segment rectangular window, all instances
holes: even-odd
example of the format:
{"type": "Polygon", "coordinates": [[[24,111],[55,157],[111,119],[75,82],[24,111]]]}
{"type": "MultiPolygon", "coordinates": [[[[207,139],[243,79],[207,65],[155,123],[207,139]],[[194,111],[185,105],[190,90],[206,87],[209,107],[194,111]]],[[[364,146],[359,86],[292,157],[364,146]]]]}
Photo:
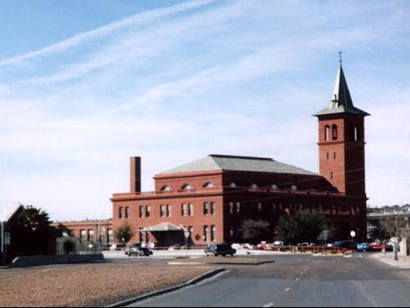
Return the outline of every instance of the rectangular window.
{"type": "Polygon", "coordinates": [[[215,202],[211,202],[211,215],[215,215],[216,213],[216,203],[215,202]]]}
{"type": "Polygon", "coordinates": [[[139,208],[139,216],[140,218],[144,217],[144,206],[140,205],[139,208]]]}
{"type": "Polygon", "coordinates": [[[94,231],[92,230],[88,230],[88,241],[90,242],[94,242],[95,240],[94,235],[94,231]]]}
{"type": "Polygon", "coordinates": [[[186,212],[187,208],[187,205],[185,204],[181,204],[181,216],[186,216],[187,210],[186,212]]]}
{"type": "Polygon", "coordinates": [[[172,211],[171,205],[168,204],[166,207],[166,215],[167,217],[171,217],[172,211]]]}
{"type": "Polygon", "coordinates": [[[203,214],[206,215],[209,213],[209,206],[208,202],[204,202],[203,207],[203,214]]]}
{"type": "Polygon", "coordinates": [[[216,239],[216,227],[217,226],[213,225],[211,227],[211,241],[215,241],[216,239]]]}
{"type": "Polygon", "coordinates": [[[333,179],[333,172],[330,172],[330,179],[333,179]]]}
{"type": "Polygon", "coordinates": [[[239,214],[240,212],[240,202],[237,202],[236,205],[236,213],[239,214]]]}
{"type": "Polygon", "coordinates": [[[259,202],[257,206],[258,213],[259,212],[263,211],[262,210],[262,204],[259,202]]]}
{"type": "Polygon", "coordinates": [[[108,242],[111,243],[114,241],[114,233],[112,229],[108,229],[108,242]]]}
{"type": "Polygon", "coordinates": [[[336,160],[336,152],[334,152],[333,155],[334,160],[336,160]]]}
{"type": "Polygon", "coordinates": [[[203,239],[206,243],[208,240],[208,227],[209,226],[205,225],[203,227],[203,239]]]}
{"type": "Polygon", "coordinates": [[[123,216],[123,207],[119,207],[118,214],[119,219],[121,219],[123,216]]]}
{"type": "Polygon", "coordinates": [[[87,241],[87,231],[85,230],[80,230],[80,238],[81,242],[83,242],[87,241]]]}
{"type": "Polygon", "coordinates": [[[164,217],[165,215],[165,205],[160,205],[160,217],[164,217]]]}
{"type": "Polygon", "coordinates": [[[146,217],[150,217],[151,215],[151,206],[150,205],[146,205],[145,207],[145,211],[146,217]]]}
{"type": "Polygon", "coordinates": [[[189,238],[192,238],[193,236],[193,227],[192,226],[188,226],[189,238]]]}
{"type": "Polygon", "coordinates": [[[326,156],[327,160],[329,160],[329,153],[327,151],[326,156]]]}
{"type": "Polygon", "coordinates": [[[129,207],[125,207],[125,218],[128,218],[130,215],[130,208],[129,207]]]}
{"type": "Polygon", "coordinates": [[[229,213],[232,214],[233,214],[234,210],[234,204],[235,203],[231,202],[229,204],[229,213]]]}
{"type": "Polygon", "coordinates": [[[193,216],[194,214],[194,206],[191,202],[188,206],[188,214],[189,216],[193,216]]]}

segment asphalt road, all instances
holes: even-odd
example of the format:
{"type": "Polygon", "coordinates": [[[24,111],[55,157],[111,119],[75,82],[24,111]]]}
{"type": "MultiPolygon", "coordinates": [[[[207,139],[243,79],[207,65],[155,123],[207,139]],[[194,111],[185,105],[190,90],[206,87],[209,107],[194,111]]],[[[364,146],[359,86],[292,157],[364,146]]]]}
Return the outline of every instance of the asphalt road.
{"type": "Polygon", "coordinates": [[[228,272],[218,277],[198,285],[136,303],[130,306],[137,307],[148,307],[169,306],[173,307],[190,306],[251,306],[262,307],[285,306],[410,306],[410,270],[394,269],[377,261],[360,254],[356,254],[352,257],[278,256],[274,256],[275,263],[266,264],[255,266],[227,266],[228,272]]]}

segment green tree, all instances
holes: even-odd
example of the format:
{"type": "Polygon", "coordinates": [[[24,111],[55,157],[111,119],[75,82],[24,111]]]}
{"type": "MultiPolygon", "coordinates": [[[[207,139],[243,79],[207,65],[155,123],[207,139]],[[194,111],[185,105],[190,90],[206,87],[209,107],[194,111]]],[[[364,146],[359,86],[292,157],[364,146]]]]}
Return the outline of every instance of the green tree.
{"type": "Polygon", "coordinates": [[[296,244],[300,242],[315,242],[323,230],[325,224],[325,220],[323,216],[318,214],[301,212],[300,211],[293,213],[287,213],[281,216],[275,229],[278,238],[286,243],[292,244],[296,244]]]}
{"type": "Polygon", "coordinates": [[[273,233],[272,235],[271,227],[270,223],[264,220],[256,220],[248,219],[241,222],[240,228],[240,233],[243,240],[252,243],[257,243],[263,240],[268,240],[272,239],[273,233]]]}
{"type": "MultiPolygon", "coordinates": [[[[374,240],[378,239],[379,240],[383,240],[388,239],[393,236],[392,235],[393,232],[389,232],[386,228],[385,223],[384,225],[380,223],[376,223],[370,231],[369,233],[369,237],[374,240]]],[[[394,230],[389,230],[392,231],[394,230]]]]}
{"type": "Polygon", "coordinates": [[[48,254],[48,243],[51,230],[49,216],[47,212],[29,205],[24,207],[20,214],[8,224],[8,228],[11,235],[11,249],[18,255],[29,255],[48,254]]]}
{"type": "Polygon", "coordinates": [[[114,234],[116,239],[120,242],[122,243],[126,243],[133,237],[134,233],[128,223],[124,223],[123,225],[116,230],[114,234]]]}

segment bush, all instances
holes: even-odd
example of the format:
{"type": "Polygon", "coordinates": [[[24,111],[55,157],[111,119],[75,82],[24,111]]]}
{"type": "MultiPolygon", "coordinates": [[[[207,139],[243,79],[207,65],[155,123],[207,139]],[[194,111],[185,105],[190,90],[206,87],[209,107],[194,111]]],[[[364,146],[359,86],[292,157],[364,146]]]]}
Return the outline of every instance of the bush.
{"type": "Polygon", "coordinates": [[[322,215],[311,213],[299,212],[291,214],[287,213],[280,218],[278,224],[275,229],[278,238],[287,243],[292,244],[296,244],[302,242],[315,242],[323,230],[325,225],[325,219],[322,215]]]}

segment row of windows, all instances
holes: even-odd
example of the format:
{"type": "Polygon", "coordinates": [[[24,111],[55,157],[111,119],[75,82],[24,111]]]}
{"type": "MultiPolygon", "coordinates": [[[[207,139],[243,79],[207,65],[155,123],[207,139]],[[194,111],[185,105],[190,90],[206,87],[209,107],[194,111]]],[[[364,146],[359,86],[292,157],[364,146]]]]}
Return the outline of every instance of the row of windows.
{"type": "MultiPolygon", "coordinates": [[[[338,132],[337,125],[333,124],[331,127],[328,125],[325,126],[324,137],[325,141],[330,141],[330,136],[332,140],[337,140],[338,138],[338,132]],[[330,135],[330,129],[331,130],[331,137],[330,135]]],[[[354,141],[358,141],[360,136],[359,135],[359,131],[358,126],[353,126],[353,129],[352,129],[350,138],[354,141]]]]}
{"type": "MultiPolygon", "coordinates": [[[[82,229],[81,231],[80,229],[80,240],[83,242],[92,242],[96,241],[96,235],[93,229],[86,230],[82,229]]],[[[106,235],[105,232],[100,232],[102,233],[98,234],[98,241],[105,242],[105,238],[107,235],[108,239],[109,244],[110,243],[114,241],[114,233],[112,229],[108,229],[106,235]]]]}
{"type": "MultiPolygon", "coordinates": [[[[217,206],[215,201],[210,202],[204,202],[203,204],[202,211],[203,215],[215,215],[217,206]]],[[[180,216],[194,216],[194,204],[190,203],[184,203],[180,205],[180,216]]],[[[159,209],[161,209],[159,213],[160,217],[172,217],[172,205],[168,204],[161,204],[159,209]]],[[[147,217],[151,216],[151,205],[140,205],[138,208],[138,215],[140,218],[147,217]]],[[[121,218],[129,218],[130,214],[130,207],[118,207],[118,216],[121,220],[121,218]],[[125,210],[125,215],[124,213],[125,210]]]]}
{"type": "MultiPolygon", "coordinates": [[[[279,204],[273,203],[271,208],[274,212],[279,210],[280,211],[287,209],[296,210],[307,210],[312,212],[317,211],[321,212],[326,211],[331,213],[336,212],[349,212],[354,213],[360,211],[360,208],[355,206],[345,207],[347,206],[331,205],[324,205],[326,206],[319,205],[315,205],[289,204],[291,205],[278,203],[279,204]]],[[[240,202],[229,202],[229,213],[233,215],[239,214],[241,210],[241,206],[240,202]]],[[[261,213],[263,209],[262,202],[257,202],[259,203],[249,204],[247,207],[248,211],[250,209],[257,212],[261,213]]],[[[265,210],[269,210],[269,207],[265,205],[265,210]]]]}
{"type": "MultiPolygon", "coordinates": [[[[193,186],[190,184],[183,184],[180,189],[186,191],[190,191],[195,190],[194,186],[193,186]]],[[[173,187],[169,186],[170,185],[166,185],[161,188],[161,192],[168,192],[173,191],[173,187]]],[[[215,187],[215,184],[211,183],[213,182],[208,182],[203,185],[202,186],[202,187],[207,188],[211,188],[215,187]]]]}
{"type": "MultiPolygon", "coordinates": [[[[326,154],[326,159],[329,160],[330,155],[328,151],[326,154]]],[[[333,159],[336,160],[336,156],[337,156],[335,151],[334,153],[333,151],[333,159]]]]}
{"type": "MultiPolygon", "coordinates": [[[[261,188],[265,188],[278,189],[278,185],[277,184],[273,184],[270,186],[259,186],[258,184],[254,183],[252,183],[249,187],[249,188],[254,189],[261,188]]],[[[165,185],[167,186],[163,186],[161,189],[162,192],[166,192],[173,191],[173,189],[171,186],[165,185]]],[[[182,188],[182,190],[187,190],[185,191],[194,190],[194,188],[193,186],[189,184],[185,184],[182,188]]],[[[215,187],[213,183],[208,183],[203,186],[204,187],[215,187]]],[[[231,182],[229,186],[230,187],[237,187],[237,184],[233,182],[231,182]]],[[[291,189],[295,190],[297,189],[296,185],[292,185],[291,188],[291,189]]]]}
{"type": "Polygon", "coordinates": [[[204,225],[203,228],[203,241],[207,242],[210,241],[216,241],[216,227],[215,225],[207,226],[209,225],[204,225]]]}

